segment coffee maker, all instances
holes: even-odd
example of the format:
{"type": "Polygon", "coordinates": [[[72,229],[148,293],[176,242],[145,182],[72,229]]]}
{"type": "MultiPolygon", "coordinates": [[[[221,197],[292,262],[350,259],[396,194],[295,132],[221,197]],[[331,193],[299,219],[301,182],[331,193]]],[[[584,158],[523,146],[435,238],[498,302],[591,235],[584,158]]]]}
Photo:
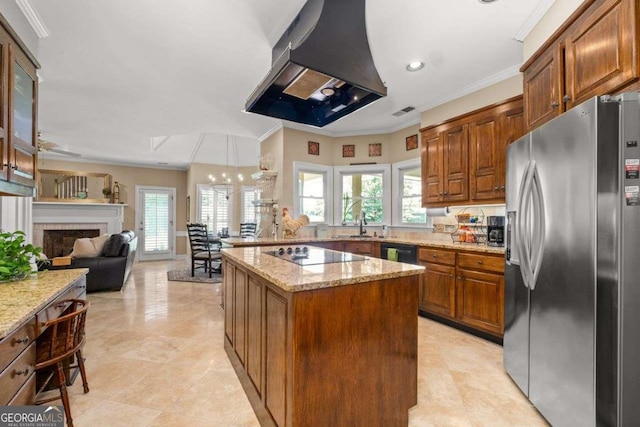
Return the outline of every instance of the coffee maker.
{"type": "Polygon", "coordinates": [[[487,216],[487,245],[492,246],[504,246],[504,236],[505,216],[487,216]]]}

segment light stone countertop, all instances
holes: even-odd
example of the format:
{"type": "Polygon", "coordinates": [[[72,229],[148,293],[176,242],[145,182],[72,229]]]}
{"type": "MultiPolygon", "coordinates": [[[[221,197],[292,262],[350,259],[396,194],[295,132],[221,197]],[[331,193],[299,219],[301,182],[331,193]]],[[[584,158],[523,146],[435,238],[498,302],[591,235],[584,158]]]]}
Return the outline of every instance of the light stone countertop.
{"type": "Polygon", "coordinates": [[[234,247],[277,245],[285,246],[306,243],[312,246],[314,242],[330,242],[353,241],[406,244],[427,247],[440,248],[502,255],[505,251],[505,247],[498,247],[488,246],[484,244],[462,243],[453,243],[450,238],[447,240],[432,238],[421,238],[415,239],[411,238],[391,237],[384,238],[374,237],[362,238],[354,237],[336,236],[334,237],[319,238],[313,237],[283,238],[273,239],[275,238],[235,237],[223,238],[221,241],[234,247]]]}
{"type": "Polygon", "coordinates": [[[62,293],[72,283],[82,276],[87,274],[89,270],[85,268],[71,269],[44,271],[30,276],[26,280],[12,282],[0,283],[0,340],[14,331],[62,293]]]}
{"type": "Polygon", "coordinates": [[[230,248],[222,249],[222,256],[226,257],[286,291],[295,292],[362,283],[370,281],[404,277],[421,274],[425,269],[421,266],[389,261],[366,256],[364,261],[357,261],[303,266],[263,253],[265,251],[273,250],[279,247],[252,246],[254,247],[230,248]]]}

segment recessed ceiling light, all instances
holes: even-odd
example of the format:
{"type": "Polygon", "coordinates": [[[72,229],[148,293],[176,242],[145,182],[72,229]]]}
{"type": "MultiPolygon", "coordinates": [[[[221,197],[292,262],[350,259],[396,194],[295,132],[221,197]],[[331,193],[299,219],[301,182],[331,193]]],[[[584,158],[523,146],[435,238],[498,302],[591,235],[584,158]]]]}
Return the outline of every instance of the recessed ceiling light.
{"type": "Polygon", "coordinates": [[[410,63],[409,63],[406,68],[409,71],[417,71],[423,68],[424,67],[424,63],[420,61],[414,61],[410,63]]]}
{"type": "Polygon", "coordinates": [[[479,2],[485,4],[492,3],[498,0],[479,0],[479,2]]]}

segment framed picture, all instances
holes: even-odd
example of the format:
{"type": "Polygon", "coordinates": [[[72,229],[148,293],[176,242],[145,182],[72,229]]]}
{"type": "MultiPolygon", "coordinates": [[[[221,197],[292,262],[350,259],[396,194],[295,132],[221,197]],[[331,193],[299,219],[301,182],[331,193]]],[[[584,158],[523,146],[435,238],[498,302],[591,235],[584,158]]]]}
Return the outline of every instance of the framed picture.
{"type": "Polygon", "coordinates": [[[376,157],[381,156],[382,147],[382,143],[376,143],[374,144],[369,144],[369,157],[376,157]]]}
{"type": "Polygon", "coordinates": [[[406,151],[412,150],[418,148],[418,136],[419,135],[415,134],[406,138],[406,151]]]}
{"type": "Polygon", "coordinates": [[[308,141],[308,154],[311,155],[319,155],[319,144],[318,142],[308,141]]]}
{"type": "Polygon", "coordinates": [[[343,158],[350,157],[355,157],[355,145],[343,145],[342,148],[342,156],[343,158]]]}

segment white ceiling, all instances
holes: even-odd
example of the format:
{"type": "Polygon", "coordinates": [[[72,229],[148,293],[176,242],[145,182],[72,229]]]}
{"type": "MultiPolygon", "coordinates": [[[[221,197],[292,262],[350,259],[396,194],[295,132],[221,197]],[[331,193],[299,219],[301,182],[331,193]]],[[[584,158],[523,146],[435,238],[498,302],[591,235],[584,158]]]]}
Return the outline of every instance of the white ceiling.
{"type": "MultiPolygon", "coordinates": [[[[303,5],[305,0],[191,0],[187,2],[175,0],[29,0],[50,34],[39,40],[37,56],[41,64],[39,94],[39,126],[45,139],[59,144],[61,148],[80,153],[87,160],[146,165],[166,164],[183,169],[191,162],[226,164],[227,134],[239,146],[229,162],[240,166],[257,164],[259,138],[280,125],[279,120],[242,112],[246,99],[270,69],[272,47],[303,5]]],[[[311,127],[307,130],[334,136],[389,132],[420,122],[420,112],[516,74],[523,58],[521,40],[554,0],[502,0],[482,5],[479,0],[367,0],[366,19],[370,46],[379,74],[389,89],[387,97],[320,130],[311,127]],[[426,62],[420,72],[408,73],[405,64],[416,59],[426,62]],[[409,105],[418,108],[413,112],[396,118],[391,114],[409,105]]],[[[305,129],[302,125],[283,123],[287,126],[305,129]]]]}

